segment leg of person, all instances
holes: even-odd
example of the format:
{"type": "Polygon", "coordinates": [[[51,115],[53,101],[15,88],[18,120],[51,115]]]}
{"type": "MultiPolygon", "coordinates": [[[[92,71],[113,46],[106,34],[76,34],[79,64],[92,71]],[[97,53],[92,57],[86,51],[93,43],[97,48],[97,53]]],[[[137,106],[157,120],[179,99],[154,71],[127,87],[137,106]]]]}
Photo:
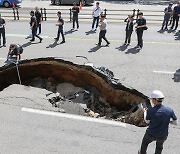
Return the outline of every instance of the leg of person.
{"type": "Polygon", "coordinates": [[[99,24],[99,15],[96,20],[97,20],[96,25],[96,30],[99,24]]]}
{"type": "Polygon", "coordinates": [[[41,34],[41,23],[39,23],[39,34],[41,34]]]}
{"type": "Polygon", "coordinates": [[[178,28],[179,16],[176,18],[176,21],[175,30],[178,28]]]}
{"type": "Polygon", "coordinates": [[[79,26],[78,15],[76,19],[77,29],[79,29],[79,26]]]}
{"type": "Polygon", "coordinates": [[[163,145],[165,141],[167,138],[163,138],[165,139],[159,139],[156,141],[156,145],[155,154],[161,154],[163,149],[163,145]]]}
{"type": "Polygon", "coordinates": [[[138,43],[137,46],[140,46],[140,32],[141,31],[137,30],[137,39],[138,43]]]}
{"type": "Polygon", "coordinates": [[[175,21],[175,17],[173,15],[173,20],[171,28],[172,30],[174,27],[175,21]]]}
{"type": "Polygon", "coordinates": [[[60,29],[58,27],[57,37],[54,39],[57,41],[59,41],[60,33],[60,29]]]}
{"type": "Polygon", "coordinates": [[[102,37],[106,42],[107,43],[106,45],[107,47],[110,43],[105,36],[106,34],[106,30],[103,30],[103,34],[102,37]]]}
{"type": "Polygon", "coordinates": [[[164,16],[164,19],[162,25],[161,30],[163,30],[166,20],[164,16]]]}
{"type": "Polygon", "coordinates": [[[93,17],[92,29],[94,29],[94,25],[96,20],[96,17],[93,17]]]}
{"type": "Polygon", "coordinates": [[[131,42],[131,38],[132,32],[129,32],[128,39],[128,44],[132,43],[131,42]]]}
{"type": "Polygon", "coordinates": [[[128,39],[128,31],[126,29],[126,35],[124,44],[126,44],[128,39]]]}
{"type": "Polygon", "coordinates": [[[34,41],[35,39],[35,31],[36,30],[32,29],[32,39],[29,41],[34,41]]]}
{"type": "Polygon", "coordinates": [[[147,148],[149,144],[150,143],[155,140],[146,133],[145,134],[142,141],[140,152],[140,154],[147,154],[147,148]]]}
{"type": "Polygon", "coordinates": [[[98,45],[101,45],[103,33],[101,30],[99,33],[99,40],[98,45]]]}
{"type": "Polygon", "coordinates": [[[5,29],[4,27],[2,31],[3,43],[4,48],[6,45],[6,40],[5,33],[5,29]]]}
{"type": "Polygon", "coordinates": [[[62,42],[60,43],[65,43],[65,39],[63,30],[61,30],[61,33],[60,31],[62,38],[62,42]]]}
{"type": "Polygon", "coordinates": [[[75,17],[73,17],[73,30],[75,27],[75,17]]]}
{"type": "Polygon", "coordinates": [[[165,23],[165,27],[166,31],[168,29],[167,26],[168,28],[168,23],[170,18],[166,18],[165,23]]]}
{"type": "Polygon", "coordinates": [[[34,37],[35,37],[39,38],[40,42],[40,44],[43,39],[39,36],[37,34],[37,28],[34,28],[34,37]]]}
{"type": "Polygon", "coordinates": [[[143,31],[140,31],[139,34],[139,45],[142,49],[143,45],[143,38],[142,40],[143,35],[143,31]]]}

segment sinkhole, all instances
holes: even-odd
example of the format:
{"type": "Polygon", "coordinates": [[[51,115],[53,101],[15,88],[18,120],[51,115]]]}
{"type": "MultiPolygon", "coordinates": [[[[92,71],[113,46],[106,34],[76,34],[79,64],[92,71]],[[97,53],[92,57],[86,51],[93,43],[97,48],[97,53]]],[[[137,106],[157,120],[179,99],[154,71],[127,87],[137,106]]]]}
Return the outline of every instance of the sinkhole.
{"type": "MultiPolygon", "coordinates": [[[[147,126],[143,119],[143,115],[142,104],[146,106],[150,106],[150,103],[148,97],[136,90],[123,85],[122,85],[118,79],[114,78],[113,72],[103,67],[97,67],[86,65],[81,65],[75,64],[71,62],[60,59],[52,58],[40,58],[38,59],[22,60],[18,66],[19,71],[22,84],[28,86],[30,86],[47,89],[47,90],[53,92],[46,95],[49,101],[53,106],[57,108],[61,108],[60,112],[68,112],[65,107],[69,105],[70,109],[72,104],[78,104],[82,111],[81,114],[87,116],[98,118],[110,119],[112,120],[119,121],[135,125],[140,127],[147,126]]],[[[19,82],[16,65],[12,64],[8,66],[4,66],[0,68],[0,91],[9,86],[13,84],[18,84],[19,82]]]]}

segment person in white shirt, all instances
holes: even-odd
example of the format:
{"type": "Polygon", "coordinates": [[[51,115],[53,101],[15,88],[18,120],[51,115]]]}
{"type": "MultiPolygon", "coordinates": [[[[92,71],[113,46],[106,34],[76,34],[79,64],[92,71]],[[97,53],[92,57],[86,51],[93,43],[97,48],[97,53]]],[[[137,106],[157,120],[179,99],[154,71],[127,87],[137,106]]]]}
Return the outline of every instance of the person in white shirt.
{"type": "Polygon", "coordinates": [[[96,26],[95,30],[96,30],[99,24],[99,18],[102,13],[103,13],[103,9],[100,8],[99,3],[98,1],[96,4],[96,8],[95,6],[93,9],[92,15],[93,17],[92,30],[94,30],[94,26],[96,21],[96,26]]]}
{"type": "Polygon", "coordinates": [[[107,43],[106,46],[109,46],[110,43],[105,36],[106,35],[107,27],[107,22],[105,18],[105,15],[101,15],[100,23],[99,24],[100,30],[99,37],[99,41],[97,45],[100,46],[101,46],[102,39],[104,39],[106,42],[107,43]]]}

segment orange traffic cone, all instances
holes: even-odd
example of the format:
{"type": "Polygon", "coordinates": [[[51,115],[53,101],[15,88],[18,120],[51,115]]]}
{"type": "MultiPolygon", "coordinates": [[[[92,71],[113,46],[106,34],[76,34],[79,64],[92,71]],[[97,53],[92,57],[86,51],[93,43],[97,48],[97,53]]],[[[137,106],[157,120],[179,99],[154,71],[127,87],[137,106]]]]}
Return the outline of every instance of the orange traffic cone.
{"type": "Polygon", "coordinates": [[[82,10],[82,3],[80,1],[80,10],[82,10]]]}

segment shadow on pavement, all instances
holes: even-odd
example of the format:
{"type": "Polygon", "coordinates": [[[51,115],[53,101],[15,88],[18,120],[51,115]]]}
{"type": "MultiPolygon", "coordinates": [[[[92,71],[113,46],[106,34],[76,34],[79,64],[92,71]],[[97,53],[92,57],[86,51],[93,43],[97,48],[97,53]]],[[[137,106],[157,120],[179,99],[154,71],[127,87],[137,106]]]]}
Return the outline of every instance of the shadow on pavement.
{"type": "Polygon", "coordinates": [[[170,29],[166,32],[169,33],[175,33],[175,30],[171,29],[170,29]]]}
{"type": "Polygon", "coordinates": [[[86,32],[85,31],[86,35],[95,34],[97,32],[93,30],[91,30],[86,32]]]}
{"type": "Polygon", "coordinates": [[[71,28],[71,30],[64,32],[64,35],[72,34],[73,33],[77,31],[78,30],[72,30],[71,28]]]}
{"type": "Polygon", "coordinates": [[[139,53],[141,49],[139,49],[135,47],[133,48],[131,48],[126,51],[125,54],[135,54],[139,53]]]}
{"type": "Polygon", "coordinates": [[[121,45],[120,47],[114,48],[117,49],[120,51],[125,51],[127,49],[128,45],[123,45],[125,44],[121,45]]]}
{"type": "Polygon", "coordinates": [[[95,52],[99,50],[102,46],[96,45],[96,46],[92,48],[87,52],[91,52],[89,53],[94,52],[95,52]]]}
{"type": "Polygon", "coordinates": [[[32,46],[32,42],[28,42],[21,45],[23,48],[30,46],[31,44],[32,46]]]}
{"type": "Polygon", "coordinates": [[[174,81],[175,82],[180,82],[180,69],[179,69],[174,73],[174,77],[172,78],[174,81]]]}
{"type": "Polygon", "coordinates": [[[58,41],[54,41],[53,43],[46,47],[47,48],[53,48],[57,46],[58,45],[60,45],[56,42],[58,41]]]}
{"type": "Polygon", "coordinates": [[[175,35],[175,40],[179,40],[180,42],[180,31],[179,31],[176,33],[175,33],[174,37],[175,35]]]}

